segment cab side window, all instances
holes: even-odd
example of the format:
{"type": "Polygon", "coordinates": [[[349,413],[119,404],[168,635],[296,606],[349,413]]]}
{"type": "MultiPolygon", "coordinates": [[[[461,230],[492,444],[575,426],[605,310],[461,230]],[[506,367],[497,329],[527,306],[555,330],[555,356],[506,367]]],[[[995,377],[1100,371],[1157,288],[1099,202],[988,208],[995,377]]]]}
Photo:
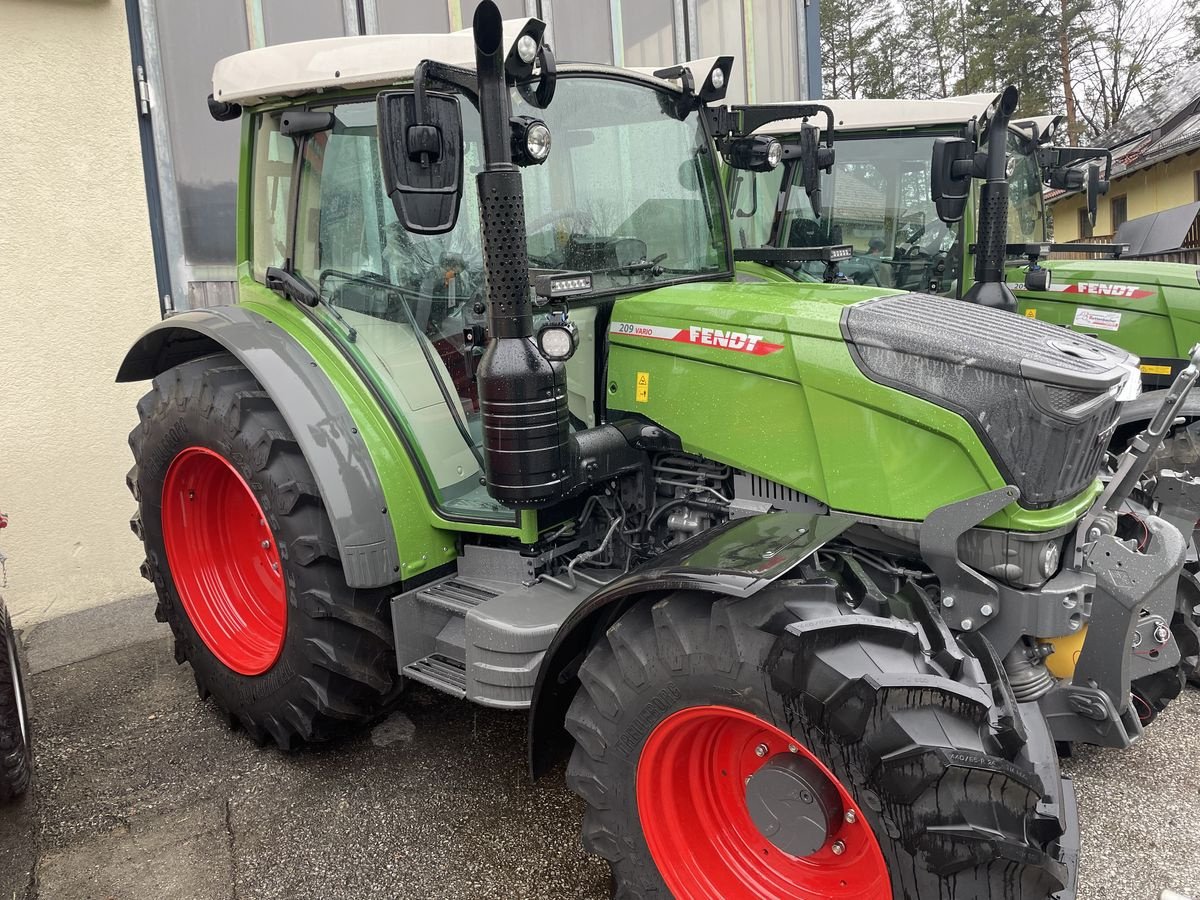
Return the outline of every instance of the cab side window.
{"type": "Polygon", "coordinates": [[[252,178],[253,192],[251,215],[253,277],[260,282],[265,281],[265,270],[272,266],[282,266],[287,256],[288,237],[287,233],[289,201],[296,144],[292,139],[279,133],[280,113],[266,113],[259,116],[256,128],[252,178]]]}

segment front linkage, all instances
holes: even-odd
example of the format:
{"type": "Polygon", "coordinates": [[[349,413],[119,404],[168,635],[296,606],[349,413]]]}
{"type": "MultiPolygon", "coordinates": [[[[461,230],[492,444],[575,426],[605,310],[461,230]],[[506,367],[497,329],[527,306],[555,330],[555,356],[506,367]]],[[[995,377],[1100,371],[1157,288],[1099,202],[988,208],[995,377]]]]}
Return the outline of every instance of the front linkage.
{"type": "Polygon", "coordinates": [[[1143,723],[1154,716],[1148,700],[1135,709],[1130,688],[1158,675],[1171,682],[1182,655],[1168,625],[1174,618],[1181,641],[1198,634],[1190,607],[1192,594],[1176,590],[1189,546],[1185,536],[1200,516],[1200,479],[1173,472],[1160,474],[1152,488],[1153,513],[1130,517],[1142,526],[1140,539],[1126,538],[1123,526],[1131,497],[1146,486],[1145,469],[1200,375],[1200,346],[1193,349],[1190,365],[1179,374],[1151,422],[1129,445],[1110,480],[1068,539],[1062,570],[1038,590],[1021,590],[985,577],[959,559],[959,538],[1020,496],[1017,487],[1006,487],[937,509],[927,517],[920,539],[921,555],[940,581],[942,613],[959,632],[984,634],[1002,657],[1019,701],[1037,701],[1056,740],[1126,748],[1141,735],[1143,723]],[[1044,665],[1049,650],[1076,656],[1069,676],[1055,681],[1044,665]]]}

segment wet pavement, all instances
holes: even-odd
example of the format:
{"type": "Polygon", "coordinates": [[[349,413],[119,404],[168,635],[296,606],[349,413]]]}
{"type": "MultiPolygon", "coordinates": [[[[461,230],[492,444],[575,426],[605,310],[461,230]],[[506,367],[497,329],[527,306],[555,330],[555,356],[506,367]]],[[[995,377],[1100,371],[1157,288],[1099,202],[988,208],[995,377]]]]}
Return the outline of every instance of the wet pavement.
{"type": "MultiPolygon", "coordinates": [[[[36,625],[26,633],[38,775],[33,796],[14,809],[0,811],[0,900],[168,900],[172,898],[606,898],[609,890],[607,867],[581,850],[577,833],[582,804],[563,787],[561,770],[534,784],[526,777],[523,716],[471,706],[412,684],[396,712],[373,728],[335,747],[291,755],[260,748],[224,724],[212,703],[198,701],[189,669],[175,664],[166,627],[153,622],[149,597],[78,612],[36,625]]],[[[1164,886],[1200,895],[1200,691],[1191,690],[1128,752],[1087,749],[1064,765],[1076,778],[1083,822],[1082,900],[1155,898],[1164,886]]]]}

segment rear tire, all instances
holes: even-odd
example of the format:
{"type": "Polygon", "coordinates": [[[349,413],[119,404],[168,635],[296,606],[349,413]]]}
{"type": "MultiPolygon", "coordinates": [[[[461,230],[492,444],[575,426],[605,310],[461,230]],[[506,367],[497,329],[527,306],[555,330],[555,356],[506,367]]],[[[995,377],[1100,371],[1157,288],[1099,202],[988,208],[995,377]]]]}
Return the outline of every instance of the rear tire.
{"type": "Polygon", "coordinates": [[[142,574],[154,583],[158,597],[156,617],[172,626],[177,662],[191,665],[201,698],[211,696],[233,724],[240,724],[259,744],[271,739],[283,749],[331,739],[379,714],[399,683],[392,640],[389,589],[353,589],[346,584],[333,532],[313,475],[274,401],[235,358],[223,353],[187,362],[162,373],[138,406],[141,423],[129,435],[135,462],[127,480],[140,509],[131,524],[147,550],[142,574]]]}
{"type": "Polygon", "coordinates": [[[32,773],[31,735],[28,717],[28,705],[16,640],[4,602],[0,599],[0,804],[9,803],[26,792],[30,784],[32,773]]]}
{"type": "Polygon", "coordinates": [[[1021,900],[1047,897],[1064,886],[1069,874],[1055,856],[1065,822],[1038,806],[1043,794],[1056,797],[1062,783],[1043,786],[1041,775],[1058,780],[1057,760],[1047,737],[1035,767],[1023,742],[997,724],[992,692],[976,659],[967,655],[956,678],[932,661],[918,625],[854,614],[835,600],[812,601],[785,581],[741,601],[694,592],[678,592],[628,610],[590,650],[579,672],[581,684],[565,723],[577,743],[568,768],[568,786],[588,803],[583,824],[584,847],[610,861],[616,898],[750,898],[754,897],[917,898],[948,896],[1021,900]],[[820,850],[795,858],[747,827],[747,804],[725,803],[726,815],[706,819],[700,798],[728,794],[731,768],[737,781],[755,771],[754,755],[788,761],[788,753],[815,758],[853,805],[853,816],[833,815],[820,850]],[[754,752],[720,759],[721,730],[692,732],[691,750],[676,763],[689,783],[674,794],[647,783],[661,740],[680,719],[707,709],[738,719],[749,714],[762,728],[743,733],[754,752]],[[678,818],[678,836],[663,833],[662,821],[679,803],[696,814],[678,818]],[[796,743],[795,751],[776,746],[775,734],[796,743]]]}

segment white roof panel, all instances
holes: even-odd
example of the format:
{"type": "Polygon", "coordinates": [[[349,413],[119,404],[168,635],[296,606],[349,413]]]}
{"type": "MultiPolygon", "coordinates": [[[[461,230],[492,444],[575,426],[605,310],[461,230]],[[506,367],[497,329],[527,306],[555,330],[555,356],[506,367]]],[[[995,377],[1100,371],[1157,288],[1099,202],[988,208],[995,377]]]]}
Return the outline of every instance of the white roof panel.
{"type": "MultiPolygon", "coordinates": [[[[976,94],[936,100],[854,99],[811,101],[828,106],[834,113],[835,127],[839,130],[872,130],[943,125],[961,125],[982,114],[995,97],[995,94],[976,94]]],[[[799,131],[802,124],[801,119],[785,119],[765,125],[757,131],[763,134],[793,134],[799,131]]],[[[824,116],[819,116],[809,122],[824,126],[824,116]]]]}
{"type": "MultiPolygon", "coordinates": [[[[251,106],[271,98],[324,90],[388,85],[411,78],[416,65],[425,58],[453,64],[473,65],[475,57],[472,31],[468,29],[446,34],[373,35],[330,38],[276,45],[239,53],[216,62],[213,73],[213,96],[218,100],[251,106]]],[[[504,21],[505,42],[508,46],[526,25],[528,18],[504,21]]]]}

